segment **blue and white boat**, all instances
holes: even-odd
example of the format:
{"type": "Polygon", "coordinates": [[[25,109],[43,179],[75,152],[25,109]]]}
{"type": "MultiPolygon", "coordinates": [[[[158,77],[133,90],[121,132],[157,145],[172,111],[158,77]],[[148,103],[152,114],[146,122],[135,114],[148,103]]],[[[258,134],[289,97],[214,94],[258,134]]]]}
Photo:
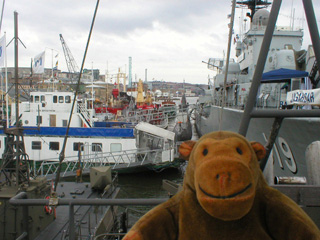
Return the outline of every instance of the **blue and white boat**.
{"type": "MultiPolygon", "coordinates": [[[[83,166],[88,169],[93,166],[102,165],[112,165],[115,170],[124,172],[141,170],[157,168],[170,165],[174,160],[174,133],[163,135],[167,131],[148,123],[135,125],[129,122],[101,122],[101,116],[97,118],[92,105],[92,99],[76,99],[74,108],[72,112],[72,106],[74,99],[74,92],[47,91],[32,91],[30,94],[30,101],[19,103],[19,121],[23,128],[23,135],[25,151],[33,167],[33,171],[43,175],[48,174],[54,174],[55,170],[45,173],[43,169],[56,169],[59,163],[59,159],[67,133],[68,133],[64,155],[64,161],[67,165],[68,171],[74,171],[81,160],[83,166]],[[72,113],[69,130],[67,131],[71,111],[72,113]]],[[[5,145],[5,129],[0,129],[0,154],[4,153],[5,145]]],[[[15,108],[15,104],[12,104],[11,119],[16,119],[15,108]]],[[[15,126],[15,122],[11,121],[9,128],[15,126]]]]}
{"type": "MultiPolygon", "coordinates": [[[[24,129],[24,136],[25,150],[28,155],[30,160],[37,161],[50,160],[57,161],[61,150],[66,133],[74,96],[74,92],[44,91],[35,91],[30,93],[30,101],[19,103],[20,121],[24,129]]],[[[134,135],[134,128],[128,125],[128,128],[104,127],[94,127],[94,109],[90,107],[90,101],[84,100],[76,100],[74,109],[72,115],[66,148],[65,157],[77,155],[79,150],[84,155],[95,154],[101,152],[116,152],[136,149],[136,139],[134,135]]],[[[15,108],[14,102],[12,105],[11,119],[16,119],[15,108]]],[[[5,134],[0,134],[0,141],[4,143],[5,134]]],[[[4,144],[1,144],[0,151],[1,155],[4,150],[4,144]]],[[[14,126],[16,123],[11,121],[9,127],[14,126]]]]}

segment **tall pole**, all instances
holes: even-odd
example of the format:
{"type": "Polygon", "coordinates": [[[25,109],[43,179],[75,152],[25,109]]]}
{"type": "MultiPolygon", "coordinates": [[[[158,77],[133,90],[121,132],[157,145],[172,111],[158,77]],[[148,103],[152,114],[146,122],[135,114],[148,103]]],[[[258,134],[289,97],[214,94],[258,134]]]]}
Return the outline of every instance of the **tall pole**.
{"type": "Polygon", "coordinates": [[[129,78],[129,87],[132,88],[132,57],[129,57],[129,74],[128,72],[129,78]]]}
{"type": "Polygon", "coordinates": [[[120,68],[118,69],[117,80],[117,88],[120,92],[120,79],[119,81],[120,75],[120,68]]]}
{"type": "MultiPolygon", "coordinates": [[[[6,126],[8,129],[9,125],[9,104],[8,100],[9,102],[8,93],[8,79],[7,74],[8,76],[7,71],[7,54],[5,50],[5,76],[6,92],[6,120],[7,118],[6,122],[6,126]]],[[[6,31],[5,33],[5,40],[6,38],[6,31]]]]}
{"type": "Polygon", "coordinates": [[[15,59],[15,90],[16,114],[16,126],[18,126],[19,114],[19,108],[18,106],[19,102],[18,85],[18,14],[15,10],[14,15],[14,22],[15,26],[14,31],[14,41],[15,49],[14,47],[15,59]]]}
{"type": "Polygon", "coordinates": [[[94,109],[93,104],[94,106],[94,84],[93,86],[94,82],[93,84],[94,77],[93,72],[93,61],[92,64],[92,69],[91,76],[92,80],[91,78],[92,82],[91,80],[92,86],[91,92],[92,98],[92,109],[94,109]]]}
{"type": "MultiPolygon", "coordinates": [[[[18,14],[15,10],[14,15],[14,43],[15,63],[15,98],[16,106],[15,104],[16,110],[16,127],[19,128],[19,103],[18,84],[18,14]]],[[[16,186],[18,186],[20,181],[19,176],[19,168],[20,158],[19,154],[16,154],[16,186]]],[[[14,137],[16,137],[16,151],[20,150],[19,149],[19,134],[18,134],[14,137]]]]}
{"type": "Polygon", "coordinates": [[[147,69],[145,69],[145,82],[147,82],[147,69]]]}
{"type": "Polygon", "coordinates": [[[107,67],[105,80],[106,82],[106,88],[107,86],[106,91],[106,102],[108,106],[108,85],[109,85],[108,81],[109,77],[108,66],[108,60],[107,62],[107,67]]]}

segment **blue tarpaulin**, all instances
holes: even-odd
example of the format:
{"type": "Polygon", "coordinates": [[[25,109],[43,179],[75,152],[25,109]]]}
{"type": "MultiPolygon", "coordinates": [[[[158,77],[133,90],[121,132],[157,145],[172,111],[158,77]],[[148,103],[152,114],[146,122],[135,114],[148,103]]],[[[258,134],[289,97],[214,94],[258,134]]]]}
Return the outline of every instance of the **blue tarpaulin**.
{"type": "Polygon", "coordinates": [[[308,72],[295,70],[290,69],[280,68],[281,69],[274,70],[264,73],[263,72],[261,83],[279,82],[283,82],[288,80],[292,78],[299,78],[306,77],[308,76],[308,72]]]}

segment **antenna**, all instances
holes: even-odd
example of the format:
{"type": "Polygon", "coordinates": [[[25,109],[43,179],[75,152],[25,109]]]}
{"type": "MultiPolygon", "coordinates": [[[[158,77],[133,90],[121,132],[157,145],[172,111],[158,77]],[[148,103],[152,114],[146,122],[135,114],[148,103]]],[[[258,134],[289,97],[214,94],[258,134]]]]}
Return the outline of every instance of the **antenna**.
{"type": "Polygon", "coordinates": [[[292,23],[292,32],[294,30],[294,26],[295,16],[295,7],[293,10],[292,23]]]}

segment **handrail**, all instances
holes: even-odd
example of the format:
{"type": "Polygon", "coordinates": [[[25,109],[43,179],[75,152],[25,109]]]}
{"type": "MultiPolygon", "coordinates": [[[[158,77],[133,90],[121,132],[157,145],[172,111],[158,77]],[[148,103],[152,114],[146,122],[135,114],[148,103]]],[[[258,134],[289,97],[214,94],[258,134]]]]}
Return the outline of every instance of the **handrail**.
{"type": "MultiPolygon", "coordinates": [[[[75,199],[71,198],[69,199],[59,199],[57,205],[70,205],[68,204],[77,205],[92,205],[96,206],[101,205],[108,205],[112,206],[117,205],[117,206],[138,205],[157,205],[169,199],[167,198],[151,198],[147,199],[135,198],[130,198],[132,199],[127,198],[119,199],[121,198],[115,199],[75,199]]],[[[9,203],[13,205],[24,206],[35,206],[48,205],[49,203],[49,199],[23,199],[27,193],[25,192],[20,192],[20,193],[13,197],[9,200],[9,203]]]]}
{"type": "Polygon", "coordinates": [[[298,117],[296,118],[305,117],[319,117],[320,115],[320,110],[318,109],[306,110],[302,109],[296,110],[291,110],[293,109],[288,110],[276,109],[278,110],[268,109],[263,109],[265,110],[259,109],[253,109],[250,115],[251,117],[256,118],[266,118],[285,117],[289,118],[298,117]]]}
{"type": "MultiPolygon", "coordinates": [[[[141,205],[157,205],[162,203],[168,200],[168,198],[163,198],[141,199],[61,199],[59,198],[57,202],[57,206],[62,205],[69,205],[69,239],[74,239],[75,235],[74,212],[74,205],[99,206],[103,205],[106,206],[118,206],[141,205]]],[[[40,206],[49,205],[49,199],[23,199],[27,197],[27,192],[21,192],[10,199],[9,202],[10,204],[18,206],[40,206]]],[[[26,216],[24,213],[24,220],[28,221],[28,213],[26,216]]]]}

